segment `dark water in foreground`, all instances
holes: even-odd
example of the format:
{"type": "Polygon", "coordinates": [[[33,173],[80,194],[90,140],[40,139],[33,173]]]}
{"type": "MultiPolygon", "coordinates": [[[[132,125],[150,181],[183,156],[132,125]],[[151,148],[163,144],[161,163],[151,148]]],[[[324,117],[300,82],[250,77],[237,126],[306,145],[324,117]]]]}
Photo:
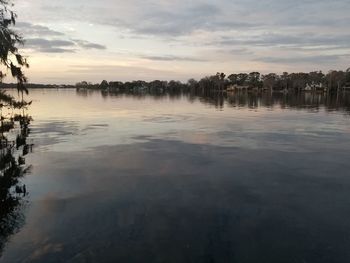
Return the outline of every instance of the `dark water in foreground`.
{"type": "Polygon", "coordinates": [[[30,112],[33,117],[31,139],[35,144],[34,152],[27,157],[27,162],[33,165],[32,171],[24,180],[30,193],[22,210],[24,221],[18,233],[10,237],[2,253],[1,262],[229,262],[328,262],[350,262],[350,98],[325,98],[318,95],[288,96],[280,95],[259,97],[252,95],[221,97],[103,95],[99,92],[77,93],[73,90],[32,90],[31,95],[34,101],[30,112]]]}

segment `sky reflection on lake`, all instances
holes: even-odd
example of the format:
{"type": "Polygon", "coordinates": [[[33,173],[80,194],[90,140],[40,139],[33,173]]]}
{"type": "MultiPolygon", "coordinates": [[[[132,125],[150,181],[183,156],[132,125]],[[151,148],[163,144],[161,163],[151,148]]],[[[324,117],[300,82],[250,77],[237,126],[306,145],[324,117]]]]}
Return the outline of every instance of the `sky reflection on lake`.
{"type": "Polygon", "coordinates": [[[231,96],[215,97],[120,95],[95,92],[80,94],[73,90],[32,90],[30,94],[34,101],[30,111],[33,118],[31,138],[35,144],[34,153],[28,156],[27,162],[33,165],[32,173],[24,179],[30,193],[28,206],[24,210],[26,221],[20,232],[12,237],[5,247],[0,262],[289,262],[350,262],[350,231],[350,179],[349,175],[350,125],[348,98],[343,98],[336,104],[322,97],[314,98],[312,104],[308,99],[281,96],[261,98],[248,95],[244,98],[231,96]]]}

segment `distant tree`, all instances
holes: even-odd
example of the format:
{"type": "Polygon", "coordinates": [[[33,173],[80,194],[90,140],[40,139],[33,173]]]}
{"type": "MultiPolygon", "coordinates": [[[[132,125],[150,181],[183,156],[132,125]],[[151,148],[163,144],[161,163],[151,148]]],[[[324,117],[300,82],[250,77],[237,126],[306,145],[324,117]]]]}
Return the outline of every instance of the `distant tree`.
{"type": "Polygon", "coordinates": [[[321,72],[323,71],[314,71],[309,73],[309,82],[313,83],[318,84],[324,83],[325,79],[325,75],[321,72]]]}
{"type": "Polygon", "coordinates": [[[301,91],[305,88],[309,81],[309,74],[305,73],[293,73],[288,75],[288,83],[286,87],[284,84],[284,88],[291,88],[296,91],[300,92],[301,91]]]}
{"type": "Polygon", "coordinates": [[[80,86],[84,87],[82,86],[87,86],[91,84],[92,83],[90,83],[86,81],[82,81],[75,84],[75,85],[80,87],[80,86]]]}
{"type": "Polygon", "coordinates": [[[289,88],[290,80],[291,76],[287,73],[289,72],[283,72],[283,73],[280,77],[282,87],[280,88],[284,89],[288,89],[289,88]]]}
{"type": "Polygon", "coordinates": [[[105,80],[103,80],[100,85],[100,88],[103,89],[107,89],[109,87],[109,83],[105,80]]]}
{"type": "Polygon", "coordinates": [[[230,82],[230,84],[234,85],[237,84],[238,84],[238,74],[230,74],[228,77],[228,78],[230,82]]]}
{"type": "Polygon", "coordinates": [[[134,86],[132,82],[125,82],[123,85],[123,89],[126,90],[131,90],[135,87],[134,86]]]}
{"type": "Polygon", "coordinates": [[[261,88],[262,86],[261,78],[261,74],[258,72],[252,72],[248,74],[247,81],[248,85],[253,86],[251,87],[256,87],[261,88]]]}
{"type": "Polygon", "coordinates": [[[190,90],[196,90],[198,87],[198,81],[192,78],[191,80],[190,78],[187,82],[187,85],[190,90]]]}
{"type": "Polygon", "coordinates": [[[156,90],[160,90],[166,88],[167,84],[167,83],[168,82],[159,80],[155,80],[151,82],[150,81],[149,86],[150,88],[156,90]]]}
{"type": "Polygon", "coordinates": [[[273,90],[276,86],[277,85],[279,80],[279,76],[278,75],[274,73],[269,73],[271,74],[264,75],[263,78],[263,84],[264,88],[268,89],[269,90],[273,90]]]}
{"type": "Polygon", "coordinates": [[[183,88],[183,84],[179,81],[172,80],[170,81],[169,82],[167,86],[170,91],[178,91],[182,89],[183,88]]]}
{"type": "Polygon", "coordinates": [[[218,72],[216,75],[212,76],[211,76],[213,83],[214,81],[215,89],[220,90],[224,89],[225,85],[225,79],[226,75],[223,73],[218,72]]]}
{"type": "MultiPolygon", "coordinates": [[[[27,79],[24,74],[22,70],[23,67],[29,67],[29,65],[26,58],[19,53],[18,46],[24,44],[23,38],[10,28],[10,27],[15,25],[17,16],[15,12],[10,9],[13,5],[10,0],[0,0],[0,65],[4,66],[6,70],[10,71],[13,77],[17,79],[18,84],[17,86],[20,91],[28,93],[28,91],[23,84],[27,82],[27,79]]],[[[1,79],[4,77],[5,73],[0,70],[1,74],[1,79]]]]}
{"type": "Polygon", "coordinates": [[[248,74],[244,73],[239,73],[237,76],[237,84],[240,85],[245,85],[246,83],[247,78],[248,80],[248,74]]]}
{"type": "Polygon", "coordinates": [[[84,81],[83,81],[76,83],[75,86],[77,89],[90,89],[95,88],[96,85],[94,85],[90,82],[84,81]]]}
{"type": "Polygon", "coordinates": [[[131,82],[134,84],[134,87],[139,87],[137,88],[142,87],[147,87],[147,82],[146,81],[139,80],[131,82]]]}
{"type": "Polygon", "coordinates": [[[347,76],[346,72],[342,71],[330,70],[326,76],[326,82],[328,86],[331,90],[336,90],[342,87],[346,84],[346,80],[347,76]]]}
{"type": "Polygon", "coordinates": [[[214,90],[222,90],[225,88],[226,82],[226,78],[225,80],[226,75],[223,73],[219,73],[219,71],[216,75],[208,76],[201,79],[198,84],[200,89],[203,91],[214,90]]]}
{"type": "Polygon", "coordinates": [[[114,82],[109,82],[109,87],[113,89],[122,89],[123,87],[123,82],[117,81],[112,81],[114,82]]]}
{"type": "Polygon", "coordinates": [[[346,81],[345,79],[346,83],[346,86],[350,87],[350,69],[349,67],[346,71],[345,75],[346,75],[345,77],[346,81]]]}
{"type": "Polygon", "coordinates": [[[226,74],[224,73],[219,73],[219,72],[215,75],[220,79],[218,80],[224,81],[226,76],[226,74]]]}
{"type": "Polygon", "coordinates": [[[215,81],[216,75],[215,77],[213,76],[209,77],[207,76],[203,78],[198,82],[198,86],[201,91],[204,92],[208,91],[215,88],[215,81]]]}

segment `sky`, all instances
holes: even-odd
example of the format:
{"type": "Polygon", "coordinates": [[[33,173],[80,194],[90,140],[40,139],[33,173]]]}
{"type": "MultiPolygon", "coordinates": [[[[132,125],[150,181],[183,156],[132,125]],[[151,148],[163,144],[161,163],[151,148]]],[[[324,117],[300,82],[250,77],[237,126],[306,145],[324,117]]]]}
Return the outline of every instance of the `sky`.
{"type": "Polygon", "coordinates": [[[284,71],[291,72],[338,69],[346,70],[350,65],[350,0],[218,0],[214,1],[192,0],[64,0],[57,1],[40,0],[14,0],[14,10],[19,14],[15,29],[26,39],[25,46],[20,49],[29,59],[30,69],[26,70],[30,82],[37,83],[68,84],[84,80],[98,83],[104,79],[126,81],[133,80],[174,79],[184,81],[192,77],[197,79],[218,72],[232,73],[258,71],[264,73],[275,72],[280,73],[284,71]]]}

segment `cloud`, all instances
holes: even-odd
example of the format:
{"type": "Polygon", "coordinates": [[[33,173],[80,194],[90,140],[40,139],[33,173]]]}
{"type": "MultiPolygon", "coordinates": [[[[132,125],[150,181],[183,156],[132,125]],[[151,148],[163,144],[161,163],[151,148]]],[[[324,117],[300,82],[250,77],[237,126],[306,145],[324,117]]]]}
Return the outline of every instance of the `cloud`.
{"type": "Polygon", "coordinates": [[[166,61],[173,62],[173,71],[186,71],[190,75],[199,75],[198,71],[207,72],[214,68],[223,71],[264,70],[267,62],[273,70],[301,70],[309,70],[308,64],[323,70],[345,67],[344,54],[350,54],[350,33],[348,27],[350,23],[349,0],[266,0],[262,1],[256,0],[198,0],[194,1],[182,0],[104,0],[103,3],[93,0],[63,0],[52,3],[45,0],[22,0],[15,4],[21,20],[33,23],[21,24],[19,29],[30,39],[40,38],[52,41],[58,39],[73,42],[69,47],[54,43],[37,44],[39,52],[75,52],[86,49],[105,50],[108,43],[108,56],[116,60],[132,61],[133,65],[142,67],[146,64],[156,68],[158,62],[166,61]],[[187,62],[201,62],[201,67],[195,67],[187,62]],[[76,31],[57,32],[73,27],[76,31]],[[94,43],[97,38],[99,43],[94,43]]]}
{"type": "Polygon", "coordinates": [[[158,55],[160,56],[154,55],[144,55],[140,57],[142,58],[156,61],[181,61],[198,62],[202,62],[207,61],[207,60],[203,58],[187,57],[178,56],[170,55],[158,55]]]}
{"type": "Polygon", "coordinates": [[[331,45],[338,46],[346,46],[350,47],[350,34],[338,35],[339,36],[309,33],[305,33],[289,35],[284,33],[266,33],[263,34],[241,38],[223,37],[217,42],[212,43],[213,45],[217,44],[222,45],[239,45],[262,46],[291,46],[289,47],[298,46],[304,47],[309,46],[327,46],[331,45]]]}
{"type": "Polygon", "coordinates": [[[76,39],[72,40],[79,46],[85,49],[97,49],[102,50],[106,49],[106,46],[94,43],[89,42],[87,41],[76,39]]]}
{"type": "Polygon", "coordinates": [[[17,22],[16,25],[15,29],[21,33],[24,37],[29,36],[31,37],[36,36],[62,36],[65,34],[64,33],[53,30],[45,26],[40,25],[36,25],[26,22],[17,22]]]}
{"type": "Polygon", "coordinates": [[[350,21],[350,17],[348,13],[348,0],[297,0],[293,1],[281,0],[266,0],[262,1],[254,0],[219,0],[215,1],[201,0],[194,1],[180,0],[131,0],[127,1],[119,0],[104,0],[102,4],[93,0],[62,0],[58,2],[48,4],[45,0],[23,0],[17,5],[32,6],[35,14],[20,14],[33,18],[51,20],[62,22],[75,21],[113,26],[121,30],[125,30],[139,34],[163,36],[167,35],[174,36],[187,35],[197,30],[208,31],[253,30],[260,28],[271,32],[277,29],[283,29],[293,28],[301,31],[334,27],[346,28],[350,21]]]}
{"type": "Polygon", "coordinates": [[[27,39],[25,43],[25,47],[28,48],[32,49],[39,52],[46,53],[72,53],[76,52],[79,47],[85,49],[103,49],[107,48],[103,46],[98,44],[87,42],[89,41],[75,40],[50,40],[42,38],[33,38],[31,39],[27,39]]]}
{"type": "Polygon", "coordinates": [[[179,36],[188,35],[195,31],[210,31],[225,30],[235,28],[250,28],[258,26],[256,23],[233,20],[229,17],[225,17],[221,7],[219,5],[204,3],[187,3],[180,6],[179,1],[175,1],[179,4],[169,3],[166,0],[166,4],[158,5],[154,8],[149,9],[145,8],[143,12],[137,11],[138,15],[137,17],[129,16],[108,16],[99,20],[100,23],[104,23],[113,26],[126,29],[136,34],[159,36],[179,36]]]}
{"type": "Polygon", "coordinates": [[[51,40],[40,38],[34,38],[32,39],[27,39],[25,43],[25,47],[28,48],[33,49],[40,52],[47,53],[70,53],[75,52],[74,47],[75,47],[75,43],[71,41],[63,40],[51,40]]]}
{"type": "Polygon", "coordinates": [[[137,34],[157,36],[178,36],[189,35],[196,31],[219,32],[225,31],[232,32],[231,36],[236,37],[237,31],[248,33],[257,29],[261,29],[261,33],[282,31],[293,29],[293,33],[318,32],[334,27],[346,29],[350,21],[350,16],[348,12],[348,0],[297,0],[292,2],[285,0],[267,0],[263,1],[253,0],[222,0],[214,1],[200,0],[196,1],[178,0],[131,0],[127,1],[119,0],[104,0],[102,4],[93,0],[64,0],[49,4],[44,0],[23,0],[22,5],[33,6],[34,14],[22,14],[26,16],[35,16],[39,19],[53,20],[62,23],[66,23],[70,21],[81,21],[85,23],[91,23],[116,27],[120,30],[137,34]]]}
{"type": "Polygon", "coordinates": [[[74,42],[70,41],[62,40],[50,40],[38,38],[34,38],[36,39],[28,39],[26,43],[30,46],[45,47],[58,46],[65,47],[74,46],[74,42]]]}
{"type": "Polygon", "coordinates": [[[34,24],[26,22],[18,22],[15,29],[20,32],[25,38],[25,48],[29,48],[39,52],[46,53],[72,53],[77,51],[80,49],[95,49],[102,50],[106,49],[106,46],[99,44],[90,42],[85,40],[77,39],[71,39],[64,33],[50,29],[49,27],[34,24]]]}
{"type": "Polygon", "coordinates": [[[267,63],[290,63],[294,64],[305,63],[316,63],[314,64],[321,63],[331,63],[336,62],[342,59],[350,57],[350,55],[348,54],[345,54],[341,55],[327,55],[309,56],[289,57],[266,57],[258,58],[255,60],[267,63]]]}

